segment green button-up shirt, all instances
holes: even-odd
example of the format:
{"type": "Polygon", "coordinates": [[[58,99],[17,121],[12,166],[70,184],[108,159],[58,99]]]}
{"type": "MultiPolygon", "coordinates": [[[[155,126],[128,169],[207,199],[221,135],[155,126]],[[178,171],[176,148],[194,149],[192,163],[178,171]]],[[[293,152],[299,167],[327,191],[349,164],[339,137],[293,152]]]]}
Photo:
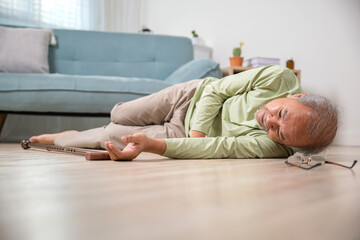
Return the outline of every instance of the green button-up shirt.
{"type": "Polygon", "coordinates": [[[303,93],[297,78],[291,70],[280,66],[267,66],[250,70],[237,74],[225,77],[221,79],[211,78],[205,78],[198,87],[187,111],[185,122],[185,127],[186,135],[189,136],[192,130],[200,131],[206,134],[206,138],[181,138],[165,139],[167,146],[164,156],[175,158],[260,158],[287,157],[294,153],[290,148],[277,143],[270,139],[265,131],[261,129],[255,119],[255,114],[258,108],[272,100],[279,98],[285,98],[298,93],[303,93]]]}

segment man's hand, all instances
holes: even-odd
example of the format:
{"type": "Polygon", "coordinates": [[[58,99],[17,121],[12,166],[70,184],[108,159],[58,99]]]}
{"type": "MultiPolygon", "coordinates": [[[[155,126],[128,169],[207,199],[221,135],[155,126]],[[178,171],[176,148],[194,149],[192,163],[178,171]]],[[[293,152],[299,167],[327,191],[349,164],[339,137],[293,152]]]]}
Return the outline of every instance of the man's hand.
{"type": "Polygon", "coordinates": [[[149,152],[161,155],[165,152],[166,148],[166,141],[159,139],[155,139],[147,137],[146,134],[139,133],[132,135],[128,136],[124,136],[120,139],[125,143],[127,143],[127,145],[122,151],[110,142],[105,143],[107,151],[108,151],[111,159],[114,160],[132,160],[136,158],[141,152],[149,152]]]}
{"type": "Polygon", "coordinates": [[[205,134],[201,132],[194,130],[192,130],[190,136],[190,138],[201,138],[205,137],[205,134]]]}

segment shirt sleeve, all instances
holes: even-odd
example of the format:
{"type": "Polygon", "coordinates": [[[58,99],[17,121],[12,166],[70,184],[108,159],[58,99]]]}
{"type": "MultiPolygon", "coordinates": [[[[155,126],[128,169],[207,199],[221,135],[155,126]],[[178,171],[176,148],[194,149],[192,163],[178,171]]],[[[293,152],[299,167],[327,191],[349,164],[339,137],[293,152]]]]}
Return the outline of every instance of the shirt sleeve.
{"type": "Polygon", "coordinates": [[[246,71],[239,74],[232,75],[221,79],[217,81],[210,82],[204,89],[202,94],[196,106],[197,112],[194,118],[192,129],[202,132],[208,135],[210,127],[218,114],[225,101],[229,98],[252,91],[257,91],[259,97],[264,96],[278,96],[278,93],[289,93],[289,89],[300,89],[299,85],[295,75],[289,69],[279,66],[268,66],[246,71]],[[284,80],[284,74],[286,78],[284,80]]]}
{"type": "Polygon", "coordinates": [[[181,138],[165,139],[167,146],[166,150],[163,155],[164,156],[172,158],[193,159],[206,158],[206,159],[215,158],[270,158],[287,157],[293,154],[293,150],[273,141],[266,135],[255,137],[250,136],[230,137],[200,138],[181,138]]]}

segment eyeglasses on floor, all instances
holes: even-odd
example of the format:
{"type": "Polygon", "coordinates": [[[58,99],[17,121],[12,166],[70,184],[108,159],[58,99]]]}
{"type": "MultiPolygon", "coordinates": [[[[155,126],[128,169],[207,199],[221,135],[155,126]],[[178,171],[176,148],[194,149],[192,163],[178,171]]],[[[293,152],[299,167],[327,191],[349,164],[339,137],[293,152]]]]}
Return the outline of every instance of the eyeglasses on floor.
{"type": "Polygon", "coordinates": [[[356,165],[357,161],[358,160],[354,160],[351,166],[347,166],[342,164],[326,160],[324,157],[318,155],[306,156],[300,153],[295,153],[295,154],[289,157],[285,162],[285,164],[296,167],[306,170],[309,170],[319,166],[322,166],[326,164],[330,164],[338,166],[349,169],[351,169],[356,165]]]}

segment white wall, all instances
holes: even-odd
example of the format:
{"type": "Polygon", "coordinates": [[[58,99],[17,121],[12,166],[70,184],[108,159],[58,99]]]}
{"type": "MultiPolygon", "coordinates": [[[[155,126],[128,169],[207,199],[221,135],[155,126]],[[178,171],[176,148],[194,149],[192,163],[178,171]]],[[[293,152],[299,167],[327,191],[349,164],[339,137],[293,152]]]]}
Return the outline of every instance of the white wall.
{"type": "Polygon", "coordinates": [[[179,1],[159,0],[148,0],[143,22],[157,34],[190,36],[191,30],[195,29],[204,40],[205,44],[213,48],[213,59],[223,67],[228,66],[228,58],[232,53],[232,49],[240,41],[244,41],[243,54],[245,58],[260,56],[281,58],[283,64],[289,56],[293,57],[295,61],[295,67],[302,70],[302,85],[305,91],[325,96],[337,104],[341,114],[341,127],[335,142],[336,144],[360,146],[360,12],[360,0],[354,0],[242,0],[183,0],[179,1]]]}

